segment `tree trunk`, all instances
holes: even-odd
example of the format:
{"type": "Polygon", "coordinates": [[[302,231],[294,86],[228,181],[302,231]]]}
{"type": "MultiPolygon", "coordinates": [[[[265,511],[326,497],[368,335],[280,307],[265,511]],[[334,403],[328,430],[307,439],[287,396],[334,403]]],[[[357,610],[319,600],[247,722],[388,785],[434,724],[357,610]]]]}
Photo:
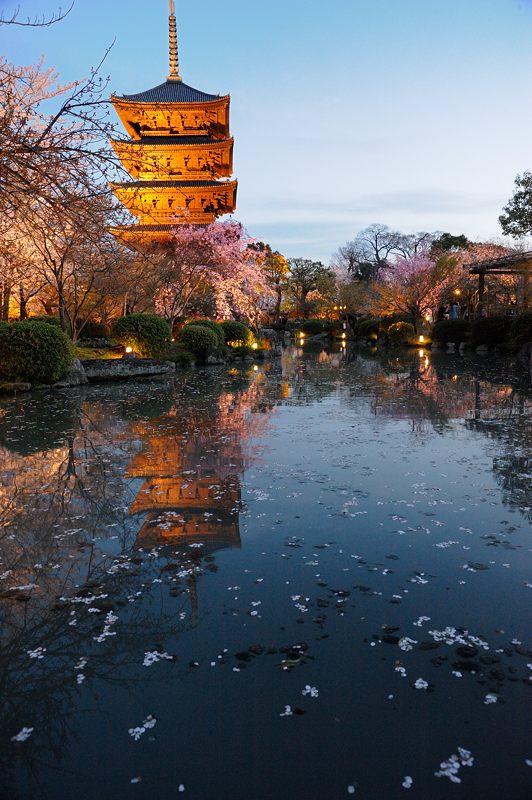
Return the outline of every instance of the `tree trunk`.
{"type": "Polygon", "coordinates": [[[4,321],[8,321],[9,317],[9,305],[11,293],[11,286],[5,283],[0,286],[0,298],[1,302],[0,311],[0,320],[4,321]]]}
{"type": "Polygon", "coordinates": [[[277,298],[274,311],[274,323],[278,324],[280,321],[280,313],[282,301],[282,292],[281,288],[277,285],[276,290],[277,298]]]}
{"type": "Polygon", "coordinates": [[[27,311],[27,300],[25,296],[23,287],[19,285],[19,319],[24,320],[28,318],[27,311]]]}

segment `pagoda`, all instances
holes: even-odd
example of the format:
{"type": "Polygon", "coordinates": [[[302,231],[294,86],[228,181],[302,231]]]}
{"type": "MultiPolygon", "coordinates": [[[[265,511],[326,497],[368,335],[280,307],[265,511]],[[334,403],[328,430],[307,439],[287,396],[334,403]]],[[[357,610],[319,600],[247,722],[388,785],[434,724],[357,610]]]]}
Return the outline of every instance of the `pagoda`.
{"type": "Polygon", "coordinates": [[[234,212],[236,205],[237,180],[229,180],[233,170],[233,139],[230,135],[229,124],[230,96],[207,94],[184,83],[179,73],[177,33],[174,0],[170,0],[169,31],[169,74],[165,82],[139,94],[110,97],[115,109],[130,138],[110,140],[114,151],[131,177],[132,181],[110,184],[117,198],[139,220],[137,224],[118,227],[112,231],[126,242],[164,243],[171,239],[171,231],[178,224],[209,224],[221,215],[234,212]]]}

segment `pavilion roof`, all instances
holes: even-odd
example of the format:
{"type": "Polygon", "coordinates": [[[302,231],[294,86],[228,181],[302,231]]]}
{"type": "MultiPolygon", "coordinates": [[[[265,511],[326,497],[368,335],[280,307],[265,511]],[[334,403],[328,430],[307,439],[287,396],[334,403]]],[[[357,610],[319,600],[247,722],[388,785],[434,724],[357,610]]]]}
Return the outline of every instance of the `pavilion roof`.
{"type": "Polygon", "coordinates": [[[163,83],[146,91],[130,95],[117,96],[112,99],[134,103],[202,103],[215,101],[221,99],[221,95],[216,95],[205,93],[190,86],[179,80],[168,80],[163,83]]]}
{"type": "Polygon", "coordinates": [[[503,268],[505,269],[527,264],[528,262],[532,262],[532,250],[520,253],[515,253],[507,256],[476,262],[465,264],[464,268],[469,269],[471,274],[477,273],[479,271],[486,271],[497,270],[503,268]]]}

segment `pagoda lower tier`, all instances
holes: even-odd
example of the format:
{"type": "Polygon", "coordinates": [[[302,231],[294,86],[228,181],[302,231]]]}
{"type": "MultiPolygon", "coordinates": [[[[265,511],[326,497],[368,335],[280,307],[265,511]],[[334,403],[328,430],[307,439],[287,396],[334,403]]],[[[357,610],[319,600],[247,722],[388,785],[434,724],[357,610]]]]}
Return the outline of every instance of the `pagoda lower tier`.
{"type": "Polygon", "coordinates": [[[133,179],[145,181],[182,180],[203,180],[207,177],[211,179],[226,178],[231,176],[233,169],[233,138],[218,140],[206,136],[196,137],[150,136],[135,140],[111,140],[111,144],[116,154],[127,171],[133,179]]]}
{"type": "Polygon", "coordinates": [[[237,181],[138,181],[110,184],[118,200],[133,214],[139,218],[139,225],[125,226],[113,230],[118,235],[133,236],[137,233],[142,234],[141,228],[147,230],[151,227],[169,226],[169,231],[179,223],[200,224],[210,224],[219,216],[233,212],[236,206],[237,181]]]}

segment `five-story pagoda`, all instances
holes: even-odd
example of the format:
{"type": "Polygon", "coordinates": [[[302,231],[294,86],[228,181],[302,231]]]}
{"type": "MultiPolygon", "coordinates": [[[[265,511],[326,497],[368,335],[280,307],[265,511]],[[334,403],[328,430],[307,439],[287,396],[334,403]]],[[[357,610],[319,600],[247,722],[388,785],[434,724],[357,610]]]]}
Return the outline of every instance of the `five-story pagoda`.
{"type": "Polygon", "coordinates": [[[114,233],[124,240],[136,243],[166,242],[176,224],[209,224],[219,216],[233,212],[236,205],[237,180],[229,181],[233,167],[233,142],[229,130],[229,116],[230,96],[210,95],[184,84],[179,73],[177,34],[174,0],[170,0],[169,33],[169,54],[170,72],[165,82],[147,91],[132,95],[112,96],[111,101],[130,138],[110,141],[114,150],[133,181],[112,184],[112,188],[120,202],[139,219],[139,223],[114,229],[114,233]]]}

